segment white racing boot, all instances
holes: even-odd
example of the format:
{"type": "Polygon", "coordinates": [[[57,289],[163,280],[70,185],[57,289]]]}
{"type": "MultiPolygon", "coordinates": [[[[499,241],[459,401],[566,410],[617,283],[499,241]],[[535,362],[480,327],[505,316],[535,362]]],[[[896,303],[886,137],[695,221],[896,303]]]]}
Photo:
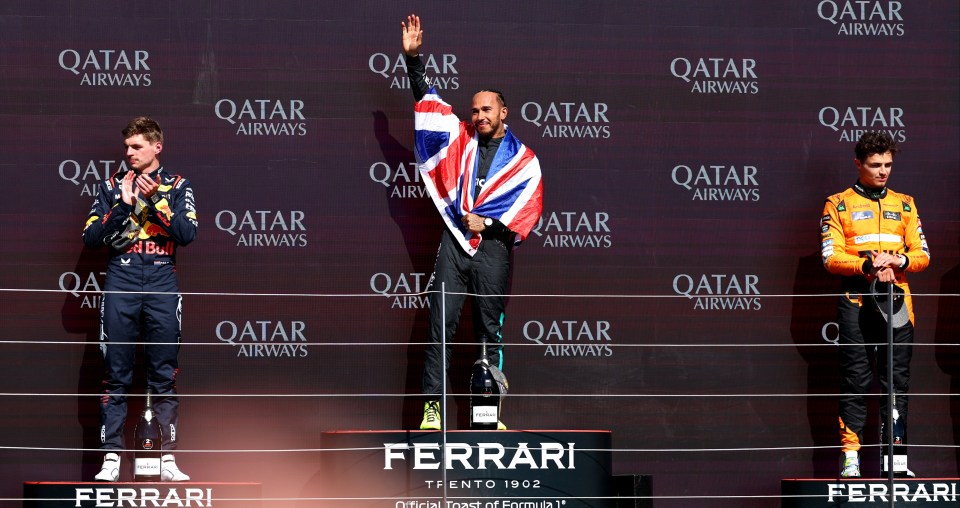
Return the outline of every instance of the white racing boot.
{"type": "Polygon", "coordinates": [[[168,482],[178,482],[189,481],[190,477],[179,469],[175,461],[174,455],[170,454],[166,454],[161,457],[161,481],[168,482]]]}
{"type": "Polygon", "coordinates": [[[112,482],[118,482],[120,471],[120,456],[116,453],[105,453],[101,469],[94,479],[97,481],[112,482]]]}

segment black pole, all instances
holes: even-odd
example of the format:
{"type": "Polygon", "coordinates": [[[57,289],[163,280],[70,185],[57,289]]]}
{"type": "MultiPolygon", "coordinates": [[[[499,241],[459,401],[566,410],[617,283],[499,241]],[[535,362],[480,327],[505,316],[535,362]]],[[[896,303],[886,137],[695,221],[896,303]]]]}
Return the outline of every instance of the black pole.
{"type": "Polygon", "coordinates": [[[895,402],[893,371],[893,348],[894,344],[893,323],[894,310],[893,291],[894,282],[890,282],[888,286],[887,305],[887,382],[888,386],[887,401],[886,436],[888,440],[887,449],[888,487],[888,501],[891,508],[895,506],[894,481],[894,433],[893,414],[895,402]]]}
{"type": "Polygon", "coordinates": [[[441,478],[443,483],[442,492],[442,506],[447,506],[447,473],[446,466],[447,426],[447,382],[446,331],[446,299],[445,282],[441,282],[441,319],[442,323],[441,358],[441,371],[442,385],[441,408],[441,478]]]}

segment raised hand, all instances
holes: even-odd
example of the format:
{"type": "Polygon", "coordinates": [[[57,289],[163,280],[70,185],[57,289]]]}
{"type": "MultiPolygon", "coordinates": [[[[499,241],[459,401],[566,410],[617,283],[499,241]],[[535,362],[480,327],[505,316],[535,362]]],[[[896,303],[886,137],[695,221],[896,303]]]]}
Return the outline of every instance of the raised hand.
{"type": "Polygon", "coordinates": [[[423,33],[421,29],[420,18],[415,15],[408,15],[406,23],[401,22],[403,51],[408,56],[415,56],[419,54],[419,50],[422,44],[422,39],[423,33]]]}

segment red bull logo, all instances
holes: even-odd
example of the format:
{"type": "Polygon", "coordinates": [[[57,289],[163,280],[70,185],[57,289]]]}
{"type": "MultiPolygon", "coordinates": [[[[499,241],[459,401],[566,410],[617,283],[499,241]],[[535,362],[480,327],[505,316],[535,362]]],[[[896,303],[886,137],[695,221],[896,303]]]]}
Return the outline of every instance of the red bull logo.
{"type": "Polygon", "coordinates": [[[157,202],[154,206],[157,211],[156,217],[165,225],[168,226],[170,225],[170,219],[174,215],[169,206],[168,200],[164,198],[157,202]]]}
{"type": "Polygon", "coordinates": [[[168,236],[167,232],[157,225],[150,222],[145,222],[141,231],[141,238],[149,238],[161,236],[168,236]]]}
{"type": "Polygon", "coordinates": [[[144,254],[153,255],[174,256],[175,244],[170,241],[164,241],[161,245],[151,240],[141,240],[130,247],[127,252],[128,253],[144,254]]]}

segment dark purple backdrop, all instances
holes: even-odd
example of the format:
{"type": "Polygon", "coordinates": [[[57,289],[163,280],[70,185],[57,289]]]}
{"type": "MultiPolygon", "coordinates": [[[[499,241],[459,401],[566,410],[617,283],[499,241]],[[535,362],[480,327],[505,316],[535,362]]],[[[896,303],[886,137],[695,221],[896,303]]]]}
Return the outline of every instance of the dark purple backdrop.
{"type": "MultiPolygon", "coordinates": [[[[89,480],[99,463],[96,432],[99,371],[97,296],[106,254],[84,250],[79,235],[96,187],[122,160],[120,129],[133,115],[152,114],[166,130],[163,165],[193,181],[202,228],[197,242],[180,251],[178,266],[184,298],[181,448],[180,464],[198,480],[263,482],[265,497],[316,497],[321,452],[216,453],[221,450],[318,448],[321,430],[414,428],[420,414],[419,375],[427,314],[422,297],[442,226],[416,179],[412,153],[412,99],[401,67],[399,21],[415,9],[424,19],[426,55],[445,99],[463,114],[477,88],[495,86],[506,91],[511,129],[538,154],[544,171],[545,220],[517,252],[505,328],[507,370],[513,390],[503,414],[511,428],[612,429],[615,472],[652,474],[657,496],[776,496],[781,478],[835,475],[836,443],[836,358],[833,296],[839,282],[820,267],[817,225],[824,197],[850,185],[855,178],[852,145],[862,129],[888,129],[902,144],[891,186],[916,198],[933,255],[931,268],[911,278],[917,310],[910,435],[912,468],[925,476],[957,477],[960,466],[960,368],[956,293],[960,292],[960,139],[958,5],[955,1],[785,1],[528,2],[318,3],[277,0],[270,2],[6,2],[0,9],[0,168],[3,174],[0,347],[0,497],[19,497],[22,480],[89,480]],[[644,451],[652,449],[780,448],[773,451],[644,451]],[[542,295],[631,295],[626,297],[555,297],[542,295]]],[[[457,349],[451,392],[464,392],[473,348],[457,349]]],[[[776,498],[710,500],[710,506],[778,506],[776,498]]],[[[656,506],[703,506],[704,500],[662,499],[656,506]]],[[[465,428],[465,401],[459,400],[456,425],[465,428]]],[[[469,342],[469,324],[457,336],[469,342]]]]}

